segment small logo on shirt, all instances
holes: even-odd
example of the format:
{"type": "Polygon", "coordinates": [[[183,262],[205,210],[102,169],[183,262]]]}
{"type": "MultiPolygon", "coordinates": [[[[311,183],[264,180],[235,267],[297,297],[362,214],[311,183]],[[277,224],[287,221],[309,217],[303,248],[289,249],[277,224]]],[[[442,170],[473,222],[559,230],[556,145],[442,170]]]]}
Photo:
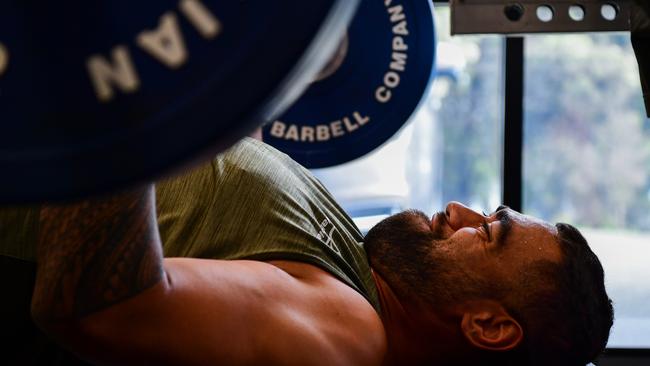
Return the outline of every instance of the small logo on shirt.
{"type": "Polygon", "coordinates": [[[335,229],[334,225],[330,222],[328,218],[325,218],[320,224],[319,231],[317,235],[317,238],[322,241],[331,249],[340,256],[341,252],[334,242],[332,235],[334,233],[335,229]]]}

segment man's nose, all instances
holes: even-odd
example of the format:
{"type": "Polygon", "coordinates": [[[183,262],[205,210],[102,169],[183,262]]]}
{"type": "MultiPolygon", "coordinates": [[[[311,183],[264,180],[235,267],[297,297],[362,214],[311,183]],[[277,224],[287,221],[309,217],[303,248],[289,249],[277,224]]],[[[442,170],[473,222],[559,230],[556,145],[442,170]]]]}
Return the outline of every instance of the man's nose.
{"type": "Polygon", "coordinates": [[[486,220],[485,216],[469,208],[461,203],[453,201],[447,204],[445,212],[449,226],[454,230],[458,230],[464,227],[474,227],[478,226],[486,220]]]}

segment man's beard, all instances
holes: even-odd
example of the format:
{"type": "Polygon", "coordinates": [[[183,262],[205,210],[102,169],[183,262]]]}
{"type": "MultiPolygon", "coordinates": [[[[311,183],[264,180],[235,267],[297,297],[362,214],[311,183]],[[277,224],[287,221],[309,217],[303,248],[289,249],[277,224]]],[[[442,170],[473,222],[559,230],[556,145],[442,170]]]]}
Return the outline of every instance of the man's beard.
{"type": "Polygon", "coordinates": [[[450,275],[450,264],[440,247],[445,241],[440,230],[432,230],[430,220],[425,214],[419,211],[412,210],[403,212],[392,216],[385,219],[371,229],[366,236],[364,244],[371,265],[399,296],[418,297],[426,302],[439,304],[451,298],[450,288],[454,285],[450,275]]]}

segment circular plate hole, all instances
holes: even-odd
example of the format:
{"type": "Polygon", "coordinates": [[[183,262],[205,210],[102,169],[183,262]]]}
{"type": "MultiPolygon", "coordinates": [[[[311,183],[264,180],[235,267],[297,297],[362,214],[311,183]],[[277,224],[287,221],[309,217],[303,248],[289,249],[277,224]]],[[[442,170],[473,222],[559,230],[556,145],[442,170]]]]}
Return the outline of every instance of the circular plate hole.
{"type": "Polygon", "coordinates": [[[536,14],[538,19],[543,22],[549,22],[553,19],[554,15],[554,11],[552,7],[548,5],[540,5],[536,10],[536,14]]]}
{"type": "Polygon", "coordinates": [[[570,18],[575,21],[583,21],[586,13],[584,7],[580,5],[571,5],[569,8],[568,13],[570,18]]]}
{"type": "Polygon", "coordinates": [[[335,73],[340,68],[344,61],[348,53],[349,47],[349,38],[347,32],[346,32],[335,53],[330,59],[323,69],[317,74],[315,78],[312,82],[316,82],[321,81],[329,77],[335,73]]]}
{"type": "Polygon", "coordinates": [[[613,21],[617,18],[619,11],[618,7],[616,5],[612,4],[603,4],[601,7],[601,14],[604,19],[609,21],[613,21]]]}
{"type": "Polygon", "coordinates": [[[0,75],[2,75],[6,69],[8,62],[9,57],[7,49],[6,49],[2,43],[0,43],[0,75]]]}

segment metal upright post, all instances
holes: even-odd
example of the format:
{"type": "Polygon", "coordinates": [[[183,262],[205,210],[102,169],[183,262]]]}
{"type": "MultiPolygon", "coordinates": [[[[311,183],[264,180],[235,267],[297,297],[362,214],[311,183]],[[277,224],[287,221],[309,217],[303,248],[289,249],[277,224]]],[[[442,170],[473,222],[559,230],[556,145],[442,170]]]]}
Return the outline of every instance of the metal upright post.
{"type": "Polygon", "coordinates": [[[522,211],[523,189],[523,150],[524,100],[524,37],[505,37],[505,72],[504,137],[503,164],[503,203],[516,211],[522,211]]]}

